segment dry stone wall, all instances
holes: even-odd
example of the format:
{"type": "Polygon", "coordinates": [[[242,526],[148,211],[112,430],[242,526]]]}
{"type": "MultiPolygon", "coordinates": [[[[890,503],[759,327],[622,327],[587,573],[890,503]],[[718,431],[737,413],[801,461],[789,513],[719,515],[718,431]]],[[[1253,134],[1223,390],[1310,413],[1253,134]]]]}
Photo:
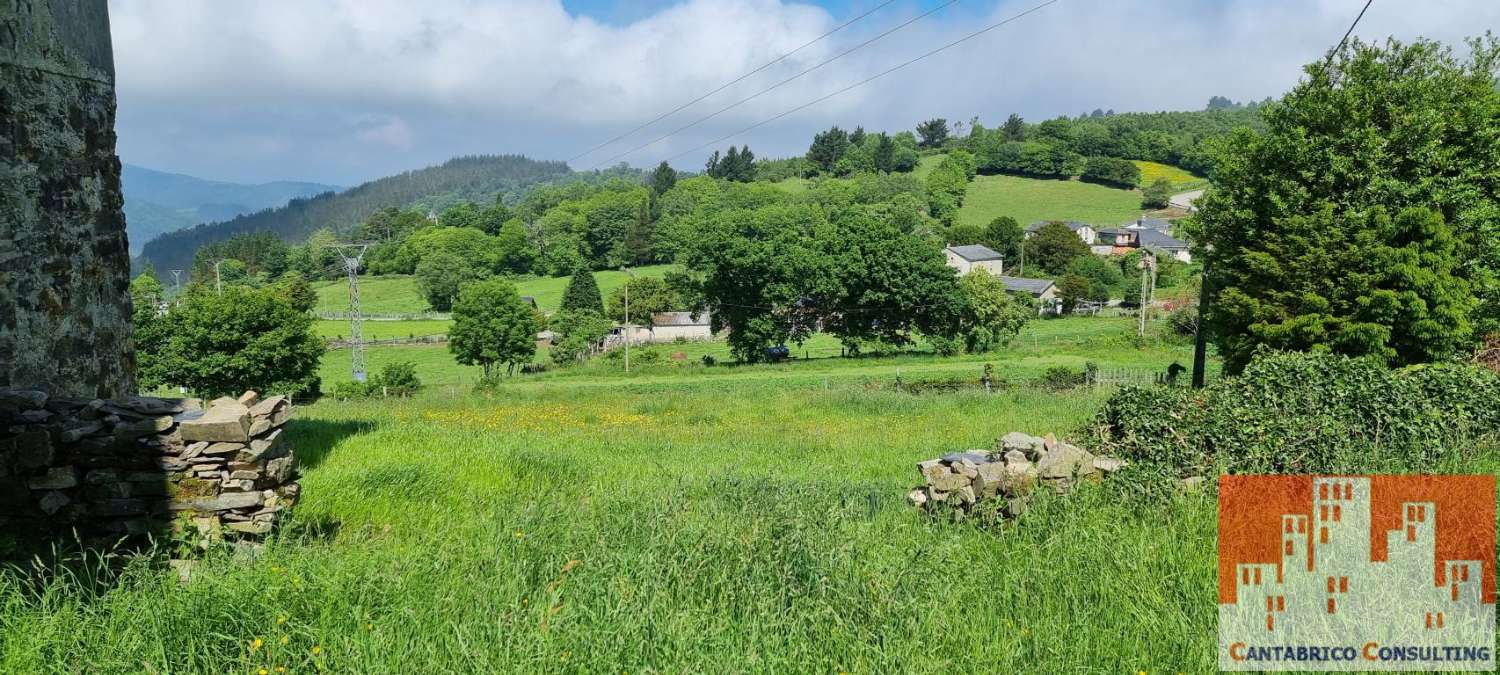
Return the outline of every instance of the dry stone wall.
{"type": "Polygon", "coordinates": [[[118,398],[133,392],[134,355],[132,347],[128,282],[129,264],[114,126],[116,107],[108,14],[105,0],[0,0],[0,387],[29,387],[62,396],[118,398]]]}
{"type": "Polygon", "coordinates": [[[1004,500],[998,509],[1008,516],[1017,517],[1025,512],[1030,496],[1039,486],[1066,493],[1077,481],[1098,479],[1122,469],[1124,463],[1118,459],[1094,455],[1083,449],[1057,439],[1052,435],[1037,437],[1013,431],[1000,438],[993,450],[973,450],[947,454],[940,458],[920,462],[916,465],[923,482],[908,493],[908,499],[913,505],[923,508],[947,507],[961,511],[969,511],[979,504],[995,500],[1004,500]]]}
{"type": "Polygon", "coordinates": [[[296,463],[282,430],[293,412],[289,401],[280,395],[262,399],[254,392],[205,404],[201,400],[136,397],[112,400],[55,397],[39,390],[0,389],[0,531],[51,536],[74,531],[86,539],[164,533],[170,526],[194,540],[255,537],[271,532],[280,516],[298,498],[296,463]]]}

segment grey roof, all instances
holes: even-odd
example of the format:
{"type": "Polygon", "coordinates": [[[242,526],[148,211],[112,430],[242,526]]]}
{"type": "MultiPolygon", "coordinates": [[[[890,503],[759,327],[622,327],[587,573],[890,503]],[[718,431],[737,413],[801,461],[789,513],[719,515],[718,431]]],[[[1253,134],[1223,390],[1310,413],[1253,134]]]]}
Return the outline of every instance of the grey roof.
{"type": "Polygon", "coordinates": [[[537,307],[537,303],[534,297],[529,295],[523,295],[519,298],[531,307],[535,308],[537,307]]]}
{"type": "Polygon", "coordinates": [[[970,262],[976,262],[994,260],[1003,260],[1003,255],[983,245],[965,245],[961,246],[949,246],[947,249],[962,258],[970,262]]]}
{"type": "Polygon", "coordinates": [[[695,319],[691,312],[660,312],[652,314],[652,322],[655,327],[678,326],[710,326],[710,318],[709,313],[705,312],[695,319]]]}
{"type": "Polygon", "coordinates": [[[1128,225],[1138,229],[1142,228],[1158,230],[1166,232],[1171,230],[1172,223],[1165,220],[1154,218],[1141,218],[1136,221],[1128,225]]]}
{"type": "Polygon", "coordinates": [[[1188,243],[1175,238],[1163,231],[1151,229],[1140,230],[1138,241],[1142,247],[1151,248],[1158,248],[1166,250],[1184,250],[1188,248],[1188,243]]]}
{"type": "Polygon", "coordinates": [[[1054,282],[1046,279],[1037,279],[1002,276],[998,278],[1005,284],[1008,291],[1017,292],[1024,292],[1034,296],[1040,296],[1050,288],[1054,286],[1054,282]]]}

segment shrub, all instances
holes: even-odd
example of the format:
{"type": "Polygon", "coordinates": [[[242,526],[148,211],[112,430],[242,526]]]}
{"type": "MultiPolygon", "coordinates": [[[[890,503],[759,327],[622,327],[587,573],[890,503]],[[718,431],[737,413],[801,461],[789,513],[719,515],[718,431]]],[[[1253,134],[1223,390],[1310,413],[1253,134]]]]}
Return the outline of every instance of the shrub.
{"type": "Polygon", "coordinates": [[[1252,360],[1240,376],[1220,380],[1201,390],[1126,387],[1111,397],[1095,420],[1103,450],[1127,459],[1170,466],[1181,472],[1312,472],[1427,471],[1443,456],[1500,433],[1500,377],[1481,369],[1461,364],[1431,365],[1390,371],[1379,360],[1318,353],[1261,352],[1252,360]]]}
{"type": "Polygon", "coordinates": [[[1053,366],[1046,370],[1039,383],[1044,388],[1054,390],[1062,390],[1075,388],[1084,385],[1087,380],[1086,371],[1077,370],[1064,366],[1053,366]]]}
{"type": "Polygon", "coordinates": [[[337,384],[334,389],[335,398],[346,400],[382,396],[395,396],[408,397],[414,395],[422,386],[420,380],[417,376],[414,362],[401,361],[387,364],[381,368],[380,372],[369,378],[363,383],[351,380],[337,384]]]}

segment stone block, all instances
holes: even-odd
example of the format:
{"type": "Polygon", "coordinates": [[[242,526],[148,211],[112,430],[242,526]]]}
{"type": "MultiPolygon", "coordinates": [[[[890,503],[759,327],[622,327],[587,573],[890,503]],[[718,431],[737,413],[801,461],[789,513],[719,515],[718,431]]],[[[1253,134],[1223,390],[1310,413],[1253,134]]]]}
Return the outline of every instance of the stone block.
{"type": "Polygon", "coordinates": [[[53,462],[54,450],[50,435],[42,430],[23,432],[0,442],[0,454],[8,454],[13,467],[22,470],[41,468],[53,462]]]}
{"type": "Polygon", "coordinates": [[[925,490],[919,488],[909,491],[907,497],[908,501],[914,506],[919,507],[925,506],[928,501],[928,498],[925,490]]]}
{"type": "Polygon", "coordinates": [[[286,456],[271,460],[266,464],[265,477],[274,484],[278,485],[286,482],[292,478],[295,465],[294,457],[286,456]]]}
{"type": "Polygon", "coordinates": [[[137,438],[162,432],[171,428],[174,423],[173,417],[169,415],[155,416],[131,422],[123,422],[115,427],[115,435],[120,438],[137,438]]]}
{"type": "Polygon", "coordinates": [[[58,490],[76,487],[78,483],[77,470],[72,466],[49,467],[44,476],[33,478],[28,481],[28,486],[33,490],[58,490]]]}
{"type": "Polygon", "coordinates": [[[969,478],[953,472],[945,466],[942,472],[935,471],[930,473],[927,478],[927,482],[929,486],[938,491],[947,492],[968,486],[970,482],[969,478]]]}
{"type": "Polygon", "coordinates": [[[227,455],[237,453],[247,448],[248,443],[216,442],[207,446],[201,450],[200,454],[205,456],[218,455],[227,455]]]}
{"type": "Polygon", "coordinates": [[[21,411],[42,409],[48,401],[48,394],[40,390],[5,388],[0,390],[0,410],[7,409],[21,411]]]}
{"type": "Polygon", "coordinates": [[[254,406],[261,401],[258,393],[252,390],[248,390],[238,397],[237,402],[249,408],[254,406]]]}
{"type": "Polygon", "coordinates": [[[167,484],[167,493],[175,499],[187,499],[211,497],[218,494],[218,484],[214,481],[197,478],[184,478],[167,484]]]}
{"type": "Polygon", "coordinates": [[[241,451],[234,456],[234,461],[243,462],[249,462],[266,461],[283,456],[287,453],[286,447],[282,441],[284,432],[280,429],[276,429],[262,437],[251,440],[247,449],[241,451]]]}
{"type": "Polygon", "coordinates": [[[269,522],[252,520],[243,522],[230,522],[224,526],[233,531],[247,534],[262,535],[269,533],[273,528],[273,523],[269,522]]]}
{"type": "Polygon", "coordinates": [[[1093,467],[1097,470],[1105,474],[1115,473],[1124,467],[1125,462],[1119,459],[1110,457],[1094,457],[1093,467]]]}
{"type": "Polygon", "coordinates": [[[988,453],[981,450],[969,450],[963,452],[949,453],[941,457],[942,461],[952,464],[957,462],[966,461],[976,465],[989,461],[988,453]]]}
{"type": "Polygon", "coordinates": [[[97,422],[87,422],[64,429],[59,435],[59,440],[63,443],[74,443],[79,441],[85,437],[98,433],[104,429],[104,424],[97,422]]]}
{"type": "Polygon", "coordinates": [[[178,416],[179,422],[179,431],[184,442],[201,441],[243,443],[249,440],[250,415],[247,408],[232,399],[227,399],[227,403],[218,401],[201,415],[192,418],[188,412],[178,416]]]}
{"type": "Polygon", "coordinates": [[[1004,435],[1000,440],[1000,450],[1007,452],[1016,451],[1023,453],[1028,459],[1034,459],[1040,455],[1043,450],[1043,439],[1018,432],[1011,432],[1004,435]]]}
{"type": "Polygon", "coordinates": [[[1091,455],[1076,447],[1065,443],[1054,443],[1052,448],[1036,463],[1040,479],[1054,479],[1071,478],[1085,459],[1091,462],[1091,455]]]}
{"type": "Polygon", "coordinates": [[[235,492],[222,494],[215,497],[210,497],[194,499],[174,499],[168,503],[167,508],[172,511],[216,512],[259,507],[264,501],[263,495],[259,492],[235,492]]]}
{"type": "Polygon", "coordinates": [[[39,501],[39,508],[45,513],[49,515],[53,515],[57,513],[71,502],[70,498],[64,493],[59,491],[51,491],[43,494],[39,501]]]}

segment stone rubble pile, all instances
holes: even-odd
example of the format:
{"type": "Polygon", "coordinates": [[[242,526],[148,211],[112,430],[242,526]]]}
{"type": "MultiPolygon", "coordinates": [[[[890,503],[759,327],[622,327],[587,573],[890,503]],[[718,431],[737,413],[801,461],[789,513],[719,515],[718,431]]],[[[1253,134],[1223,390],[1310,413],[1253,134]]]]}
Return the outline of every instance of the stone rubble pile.
{"type": "Polygon", "coordinates": [[[1001,509],[1007,516],[1016,517],[1025,512],[1030,494],[1039,486],[1066,492],[1079,480],[1096,480],[1120,470],[1125,464],[1122,460],[1094,455],[1078,447],[1059,440],[1052,435],[1037,437],[1013,431],[1001,437],[993,450],[972,450],[947,454],[940,458],[920,462],[916,465],[924,483],[908,492],[908,501],[920,508],[932,508],[939,504],[967,511],[979,503],[998,499],[1006,501],[1001,509]]]}
{"type": "Polygon", "coordinates": [[[282,434],[293,409],[282,395],[262,399],[254,392],[214,400],[206,406],[198,399],[136,397],[114,400],[55,398],[34,390],[0,389],[0,529],[55,533],[73,530],[88,536],[140,535],[174,525],[192,524],[206,537],[252,538],[271,532],[280,513],[295,503],[299,490],[294,457],[282,434]]]}

